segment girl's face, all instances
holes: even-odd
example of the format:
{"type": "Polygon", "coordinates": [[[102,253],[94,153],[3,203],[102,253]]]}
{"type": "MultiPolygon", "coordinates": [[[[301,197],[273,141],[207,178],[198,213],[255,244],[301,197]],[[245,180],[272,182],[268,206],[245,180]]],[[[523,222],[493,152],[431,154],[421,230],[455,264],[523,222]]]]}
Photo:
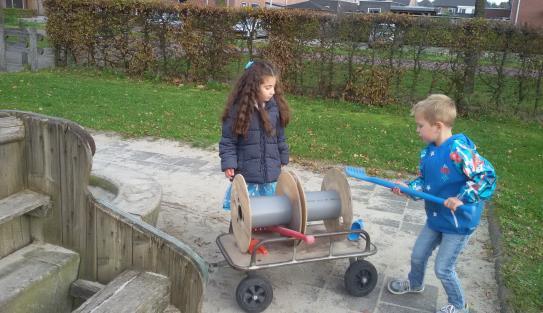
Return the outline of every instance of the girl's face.
{"type": "Polygon", "coordinates": [[[264,76],[259,88],[259,102],[262,103],[269,101],[273,96],[275,92],[276,78],[272,76],[264,76]]]}
{"type": "Polygon", "coordinates": [[[416,114],[415,119],[417,127],[417,132],[422,140],[427,143],[431,143],[436,141],[439,137],[440,133],[440,128],[437,123],[435,124],[431,124],[420,114],[416,114]]]}

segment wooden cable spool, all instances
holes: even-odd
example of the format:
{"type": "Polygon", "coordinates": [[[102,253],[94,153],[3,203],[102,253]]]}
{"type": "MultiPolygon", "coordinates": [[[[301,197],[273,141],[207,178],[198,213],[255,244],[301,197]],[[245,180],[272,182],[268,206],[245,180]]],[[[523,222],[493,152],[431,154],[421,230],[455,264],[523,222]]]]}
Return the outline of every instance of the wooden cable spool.
{"type": "Polygon", "coordinates": [[[286,172],[282,172],[278,179],[276,187],[276,196],[272,197],[254,197],[249,199],[246,183],[242,175],[236,175],[233,181],[231,196],[231,209],[232,227],[236,242],[241,252],[246,253],[249,247],[251,239],[251,232],[254,227],[261,227],[279,225],[288,225],[288,228],[300,232],[306,224],[302,219],[306,214],[301,211],[303,207],[300,200],[297,184],[292,175],[286,172]]]}
{"type": "Polygon", "coordinates": [[[321,191],[334,191],[338,193],[341,204],[341,213],[337,218],[327,219],[324,220],[324,224],[328,232],[347,231],[350,229],[353,219],[352,200],[350,187],[344,172],[336,168],[333,168],[328,171],[323,180],[321,187],[321,191]]]}
{"type": "Polygon", "coordinates": [[[236,175],[232,183],[231,206],[232,229],[238,247],[242,253],[248,252],[253,228],[281,225],[288,225],[289,229],[305,234],[308,221],[324,220],[325,228],[330,232],[348,230],[352,221],[352,208],[350,188],[345,175],[339,169],[332,169],[326,174],[321,187],[321,191],[305,193],[299,179],[293,172],[282,172],[278,178],[275,196],[257,197],[249,198],[247,186],[242,175],[236,175]]]}

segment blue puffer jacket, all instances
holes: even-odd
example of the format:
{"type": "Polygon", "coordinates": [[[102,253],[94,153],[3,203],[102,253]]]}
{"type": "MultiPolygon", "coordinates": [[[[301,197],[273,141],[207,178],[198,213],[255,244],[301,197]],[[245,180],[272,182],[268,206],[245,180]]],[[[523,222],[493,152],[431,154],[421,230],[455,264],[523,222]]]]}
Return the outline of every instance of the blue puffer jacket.
{"type": "Polygon", "coordinates": [[[284,129],[280,124],[280,116],[277,104],[273,98],[265,104],[265,109],[267,110],[275,135],[269,136],[266,133],[259,112],[255,110],[251,117],[249,129],[246,138],[233,134],[233,125],[235,122],[237,111],[236,104],[230,112],[228,119],[222,123],[222,136],[219,145],[219,153],[221,160],[221,169],[224,171],[229,168],[235,169],[237,173],[242,174],[248,183],[267,183],[276,181],[281,171],[281,165],[288,165],[289,157],[289,151],[285,135],[284,129]]]}

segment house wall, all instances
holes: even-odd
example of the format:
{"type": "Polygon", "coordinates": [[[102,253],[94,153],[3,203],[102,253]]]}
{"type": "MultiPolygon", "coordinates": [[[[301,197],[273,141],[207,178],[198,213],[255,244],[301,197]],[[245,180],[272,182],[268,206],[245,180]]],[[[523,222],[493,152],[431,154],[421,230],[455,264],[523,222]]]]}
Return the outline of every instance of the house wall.
{"type": "Polygon", "coordinates": [[[474,6],[458,6],[457,9],[457,13],[466,14],[474,14],[475,8],[474,6]]]}
{"type": "Polygon", "coordinates": [[[543,28],[543,0],[512,0],[511,18],[511,22],[518,26],[522,26],[526,25],[534,27],[539,27],[543,28]]]}
{"type": "Polygon", "coordinates": [[[28,9],[32,9],[37,15],[45,15],[45,9],[42,0],[26,0],[28,9]]]}
{"type": "Polygon", "coordinates": [[[452,15],[456,14],[456,7],[440,6],[438,7],[436,7],[438,11],[437,11],[439,15],[452,15]]]}
{"type": "Polygon", "coordinates": [[[381,13],[390,12],[391,2],[364,1],[360,1],[359,4],[359,11],[365,13],[369,13],[368,9],[372,8],[373,9],[377,8],[381,8],[381,13]]]}
{"type": "Polygon", "coordinates": [[[218,1],[214,0],[187,0],[187,3],[202,6],[216,6],[218,1]]]}
{"type": "Polygon", "coordinates": [[[34,11],[37,15],[45,15],[45,9],[43,5],[43,0],[0,0],[0,8],[9,8],[13,7],[20,8],[22,4],[22,9],[30,9],[34,11]]]}
{"type": "Polygon", "coordinates": [[[21,8],[26,9],[27,7],[26,0],[0,0],[0,8],[21,8]]]}
{"type": "Polygon", "coordinates": [[[490,19],[509,19],[510,17],[511,11],[510,9],[500,8],[486,8],[485,11],[485,18],[490,19]]]}

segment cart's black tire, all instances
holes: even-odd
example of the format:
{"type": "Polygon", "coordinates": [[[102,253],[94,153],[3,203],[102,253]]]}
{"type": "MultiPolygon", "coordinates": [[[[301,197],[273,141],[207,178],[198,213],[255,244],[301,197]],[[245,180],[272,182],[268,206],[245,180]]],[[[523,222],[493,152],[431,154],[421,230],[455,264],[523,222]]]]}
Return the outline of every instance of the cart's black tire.
{"type": "Polygon", "coordinates": [[[370,293],[375,287],[377,283],[378,278],[378,274],[376,269],[370,262],[363,260],[358,260],[358,261],[351,263],[349,267],[345,273],[344,280],[346,289],[351,295],[359,297],[364,296],[370,293]]]}
{"type": "Polygon", "coordinates": [[[238,304],[245,312],[256,313],[264,311],[270,304],[273,298],[273,290],[272,286],[268,280],[258,275],[252,275],[242,280],[238,285],[236,291],[236,300],[238,304]]]}

